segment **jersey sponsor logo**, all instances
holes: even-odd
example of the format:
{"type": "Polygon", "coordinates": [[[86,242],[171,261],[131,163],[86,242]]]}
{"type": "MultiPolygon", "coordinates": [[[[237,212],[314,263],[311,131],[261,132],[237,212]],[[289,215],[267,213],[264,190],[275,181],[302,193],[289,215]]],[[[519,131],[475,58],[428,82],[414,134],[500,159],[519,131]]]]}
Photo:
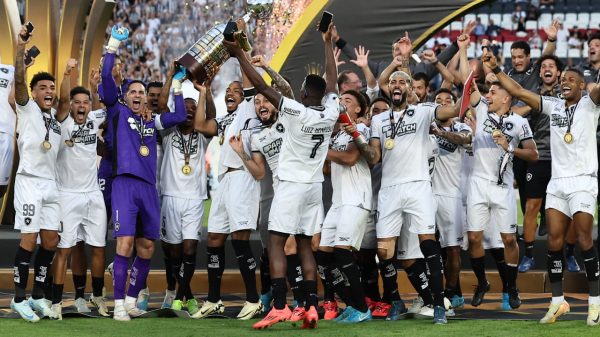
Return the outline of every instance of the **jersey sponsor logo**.
{"type": "Polygon", "coordinates": [[[78,135],[76,134],[79,132],[74,130],[70,133],[72,137],[76,135],[77,137],[72,139],[76,143],[82,143],[85,145],[96,145],[97,141],[97,137],[95,133],[90,133],[90,131],[93,131],[93,122],[90,121],[86,126],[85,130],[84,128],[78,135]]]}
{"type": "Polygon", "coordinates": [[[454,153],[458,147],[458,145],[453,143],[442,137],[435,136],[439,147],[444,150],[451,153],[454,153]]]}
{"type": "MultiPolygon", "coordinates": [[[[513,123],[509,122],[506,122],[502,127],[502,132],[506,138],[508,143],[512,142],[513,137],[509,134],[506,132],[512,130],[514,127],[513,123]]],[[[496,128],[489,119],[485,119],[483,123],[484,125],[484,132],[485,132],[491,135],[493,130],[497,129],[496,128]]]]}
{"type": "Polygon", "coordinates": [[[285,113],[295,116],[299,116],[301,112],[299,110],[293,109],[289,107],[284,107],[282,111],[285,113]]]}
{"type": "MultiPolygon", "coordinates": [[[[190,155],[195,155],[198,151],[198,147],[200,137],[198,132],[194,131],[191,135],[191,142],[190,155]]],[[[176,149],[182,154],[184,154],[183,142],[182,139],[181,134],[177,133],[176,133],[173,138],[172,147],[176,149]]]]}
{"type": "Polygon", "coordinates": [[[5,88],[7,88],[9,83],[10,82],[6,79],[0,79],[0,87],[5,88]]]}
{"type": "Polygon", "coordinates": [[[551,126],[558,126],[559,128],[568,127],[568,120],[567,116],[561,116],[563,115],[557,113],[553,113],[551,116],[551,126]]]}
{"type": "MultiPolygon", "coordinates": [[[[137,131],[139,135],[140,133],[141,135],[140,127],[137,122],[133,117],[129,117],[127,121],[128,121],[129,124],[131,129],[137,131]]],[[[154,134],[155,128],[149,127],[144,127],[144,132],[143,137],[152,137],[154,134]]]]}
{"type": "MultiPolygon", "coordinates": [[[[417,128],[417,124],[415,123],[407,123],[403,122],[397,125],[396,128],[396,135],[394,136],[398,137],[414,133],[416,133],[417,128]]],[[[383,134],[388,138],[392,135],[392,130],[391,125],[384,125],[382,128],[383,134]]]]}
{"type": "Polygon", "coordinates": [[[302,126],[301,129],[302,132],[310,134],[331,134],[333,130],[334,129],[330,126],[320,127],[316,127],[302,126]]]}
{"type": "Polygon", "coordinates": [[[262,147],[262,153],[266,156],[270,158],[275,156],[279,154],[280,152],[282,142],[282,138],[278,138],[276,139],[270,143],[262,147]]]}
{"type": "Polygon", "coordinates": [[[61,129],[60,125],[56,119],[52,118],[50,121],[49,129],[50,129],[56,134],[60,135],[61,133],[61,129]]]}

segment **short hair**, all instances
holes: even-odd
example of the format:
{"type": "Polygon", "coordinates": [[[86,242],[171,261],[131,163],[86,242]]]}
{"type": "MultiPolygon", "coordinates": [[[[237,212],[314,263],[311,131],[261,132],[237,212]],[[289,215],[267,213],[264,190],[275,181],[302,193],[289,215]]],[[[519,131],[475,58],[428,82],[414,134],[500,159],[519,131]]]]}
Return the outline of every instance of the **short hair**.
{"type": "Polygon", "coordinates": [[[343,93],[344,94],[348,94],[353,96],[357,101],[359,105],[361,110],[358,114],[359,117],[361,117],[366,113],[368,106],[368,105],[363,95],[359,92],[355,90],[348,90],[343,93]]]}
{"type": "Polygon", "coordinates": [[[146,85],[143,81],[139,80],[131,80],[127,85],[126,93],[127,92],[128,92],[131,85],[137,83],[141,84],[144,88],[146,91],[146,85]]]}
{"type": "Polygon", "coordinates": [[[321,76],[314,74],[310,74],[305,77],[305,89],[307,92],[306,94],[309,96],[320,96],[322,97],[325,93],[326,87],[327,85],[325,80],[321,76]]]}
{"type": "Polygon", "coordinates": [[[585,77],[583,73],[583,72],[576,68],[570,67],[566,67],[563,71],[563,73],[568,71],[576,73],[585,83],[585,77]]]}
{"type": "Polygon", "coordinates": [[[370,107],[371,107],[375,104],[379,102],[383,102],[389,106],[390,104],[389,100],[383,97],[377,97],[371,102],[370,107]]]}
{"type": "Polygon", "coordinates": [[[70,99],[72,100],[76,95],[80,94],[84,94],[88,96],[88,98],[92,98],[91,97],[90,91],[85,88],[81,86],[76,86],[70,90],[70,99]]]}
{"type": "Polygon", "coordinates": [[[30,82],[30,89],[33,90],[33,89],[37,84],[40,81],[46,80],[50,81],[55,82],[55,80],[54,76],[47,72],[37,72],[32,78],[30,82]]]}
{"type": "Polygon", "coordinates": [[[439,88],[435,93],[434,97],[436,97],[441,93],[445,93],[449,94],[452,98],[455,103],[457,101],[457,97],[456,96],[450,89],[446,88],[439,88]]]}
{"type": "Polygon", "coordinates": [[[366,94],[366,92],[360,91],[359,92],[363,97],[365,100],[367,108],[368,107],[370,106],[371,100],[369,96],[369,95],[366,94]]]}
{"type": "Polygon", "coordinates": [[[414,84],[414,81],[424,81],[426,87],[430,86],[429,85],[429,77],[423,72],[419,72],[415,74],[414,73],[412,80],[414,84]]]}
{"type": "Polygon", "coordinates": [[[357,74],[353,71],[349,70],[345,70],[341,72],[340,72],[338,76],[337,81],[338,88],[341,87],[342,84],[349,80],[349,75],[350,73],[354,73],[357,74]]]}
{"type": "Polygon", "coordinates": [[[493,87],[491,86],[496,86],[504,91],[512,98],[512,96],[502,85],[499,81],[494,81],[490,83],[489,88],[493,87]]]}
{"type": "Polygon", "coordinates": [[[599,40],[600,40],[600,32],[596,32],[596,33],[591,34],[588,39],[587,42],[588,46],[590,45],[591,41],[596,39],[599,40]]]}
{"type": "Polygon", "coordinates": [[[550,59],[554,61],[559,71],[562,71],[564,67],[564,63],[556,56],[552,54],[547,54],[549,55],[544,55],[539,58],[538,61],[540,65],[541,65],[543,61],[550,59]]]}
{"type": "Polygon", "coordinates": [[[389,75],[388,82],[394,77],[400,76],[404,78],[408,83],[411,87],[413,83],[412,77],[407,73],[403,71],[399,70],[396,70],[398,71],[394,71],[390,76],[389,75]]]}
{"type": "Polygon", "coordinates": [[[511,48],[510,46],[511,51],[514,49],[523,49],[525,54],[525,55],[529,56],[530,54],[530,48],[529,44],[525,41],[516,41],[512,43],[511,48]]]}
{"type": "Polygon", "coordinates": [[[152,88],[160,88],[162,89],[164,85],[162,82],[158,81],[153,81],[147,84],[147,90],[150,90],[152,88]]]}

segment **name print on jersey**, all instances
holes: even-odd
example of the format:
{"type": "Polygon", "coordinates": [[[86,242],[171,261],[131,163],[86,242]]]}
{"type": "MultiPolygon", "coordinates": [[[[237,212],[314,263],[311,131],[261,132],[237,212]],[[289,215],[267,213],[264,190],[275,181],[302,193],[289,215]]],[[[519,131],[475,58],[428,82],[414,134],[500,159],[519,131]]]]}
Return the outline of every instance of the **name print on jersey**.
{"type": "Polygon", "coordinates": [[[316,127],[318,128],[306,126],[303,125],[301,128],[301,131],[305,133],[312,134],[325,134],[330,133],[333,131],[333,127],[329,126],[323,127],[316,127]]]}

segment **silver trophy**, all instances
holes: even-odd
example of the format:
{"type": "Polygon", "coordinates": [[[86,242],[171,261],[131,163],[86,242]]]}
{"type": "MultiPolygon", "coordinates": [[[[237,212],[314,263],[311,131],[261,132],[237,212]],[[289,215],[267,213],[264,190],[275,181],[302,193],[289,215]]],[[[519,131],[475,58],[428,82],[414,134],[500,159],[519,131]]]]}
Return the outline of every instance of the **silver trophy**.
{"type": "MultiPolygon", "coordinates": [[[[218,25],[212,28],[205,34],[182,56],[176,61],[188,71],[188,76],[201,83],[209,79],[213,78],[221,66],[231,56],[223,44],[223,40],[235,41],[246,51],[250,51],[251,47],[244,32],[239,30],[235,22],[231,21],[230,22],[218,25]]],[[[264,19],[268,17],[272,11],[273,4],[273,0],[247,0],[247,12],[242,18],[247,24],[252,17],[260,19],[264,19]]]]}

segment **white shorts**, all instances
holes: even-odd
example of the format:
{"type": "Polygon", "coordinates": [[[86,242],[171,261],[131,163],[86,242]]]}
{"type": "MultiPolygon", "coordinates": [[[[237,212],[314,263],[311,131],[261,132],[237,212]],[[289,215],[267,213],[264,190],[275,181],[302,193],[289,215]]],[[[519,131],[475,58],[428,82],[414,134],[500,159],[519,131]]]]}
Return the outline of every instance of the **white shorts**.
{"type": "Polygon", "coordinates": [[[13,160],[14,152],[15,140],[14,136],[9,134],[0,132],[0,186],[4,186],[8,185],[12,169],[13,160]]]}
{"type": "Polygon", "coordinates": [[[271,209],[268,228],[269,230],[292,235],[301,235],[312,236],[315,232],[315,228],[321,225],[323,221],[322,188],[322,183],[298,183],[286,181],[280,181],[276,190],[271,209]]]}
{"type": "Polygon", "coordinates": [[[415,259],[424,258],[420,248],[420,242],[417,234],[410,231],[409,229],[411,225],[410,223],[411,221],[409,216],[405,214],[404,219],[406,226],[403,226],[398,240],[398,249],[397,256],[398,260],[408,260],[415,259]]]}
{"type": "Polygon", "coordinates": [[[431,185],[429,181],[415,181],[381,188],[378,197],[378,221],[376,225],[377,238],[390,238],[399,236],[402,229],[404,220],[407,219],[410,226],[409,230],[414,233],[419,234],[435,234],[435,202],[433,196],[431,185]]]}
{"type": "Polygon", "coordinates": [[[351,246],[357,250],[361,249],[360,248],[369,214],[369,210],[355,206],[349,205],[334,205],[329,210],[323,222],[320,245],[324,247],[345,246],[351,246]]]}
{"type": "Polygon", "coordinates": [[[513,186],[501,186],[491,181],[475,177],[471,177],[471,182],[469,186],[467,200],[467,231],[483,231],[489,224],[497,228],[500,233],[506,233],[510,234],[516,232],[517,213],[515,192],[513,186]]]}
{"type": "Polygon", "coordinates": [[[260,187],[258,182],[248,172],[241,170],[237,170],[225,174],[219,185],[217,192],[213,197],[209,215],[208,226],[208,233],[215,233],[229,234],[241,230],[256,230],[259,209],[260,187]]]}
{"type": "Polygon", "coordinates": [[[377,237],[376,233],[377,211],[371,211],[368,217],[366,224],[362,242],[361,243],[361,249],[377,249],[377,237]]]}
{"type": "Polygon", "coordinates": [[[179,198],[165,195],[162,196],[161,213],[161,230],[160,237],[162,241],[171,244],[179,244],[186,240],[200,240],[202,223],[204,212],[204,200],[179,198]]]}
{"type": "Polygon", "coordinates": [[[324,220],[325,216],[325,210],[324,205],[321,201],[321,204],[318,211],[317,220],[318,220],[313,230],[313,235],[321,234],[324,220]]]}
{"type": "Polygon", "coordinates": [[[61,238],[57,248],[70,248],[75,246],[78,242],[83,241],[87,244],[96,247],[106,247],[107,221],[107,215],[102,194],[99,190],[91,192],[71,192],[59,191],[59,202],[61,206],[63,227],[59,234],[61,238]]]}
{"type": "MultiPolygon", "coordinates": [[[[504,245],[499,231],[496,227],[489,223],[486,227],[483,232],[483,238],[482,245],[484,250],[499,248],[503,249],[504,245]]],[[[464,236],[465,238],[461,246],[464,251],[468,250],[469,246],[468,235],[465,230],[464,236]]],[[[466,206],[463,205],[463,214],[466,214],[466,206]]],[[[464,224],[462,228],[465,228],[464,224]]]]}
{"type": "Polygon", "coordinates": [[[596,199],[598,192],[598,185],[596,177],[588,176],[576,176],[578,177],[556,178],[552,178],[547,186],[546,205],[546,209],[555,209],[571,218],[578,212],[584,212],[595,216],[595,209],[596,199]]]}
{"type": "Polygon", "coordinates": [[[42,230],[59,231],[61,227],[61,223],[60,219],[61,209],[59,202],[59,195],[55,181],[21,174],[17,174],[15,180],[14,196],[15,218],[15,223],[14,228],[21,231],[21,233],[38,233],[42,230]]]}
{"type": "Polygon", "coordinates": [[[465,232],[464,227],[465,216],[461,198],[454,197],[443,195],[435,195],[436,205],[437,203],[436,220],[436,225],[440,234],[439,241],[442,248],[454,246],[461,246],[464,242],[465,237],[464,236],[465,232]]]}

